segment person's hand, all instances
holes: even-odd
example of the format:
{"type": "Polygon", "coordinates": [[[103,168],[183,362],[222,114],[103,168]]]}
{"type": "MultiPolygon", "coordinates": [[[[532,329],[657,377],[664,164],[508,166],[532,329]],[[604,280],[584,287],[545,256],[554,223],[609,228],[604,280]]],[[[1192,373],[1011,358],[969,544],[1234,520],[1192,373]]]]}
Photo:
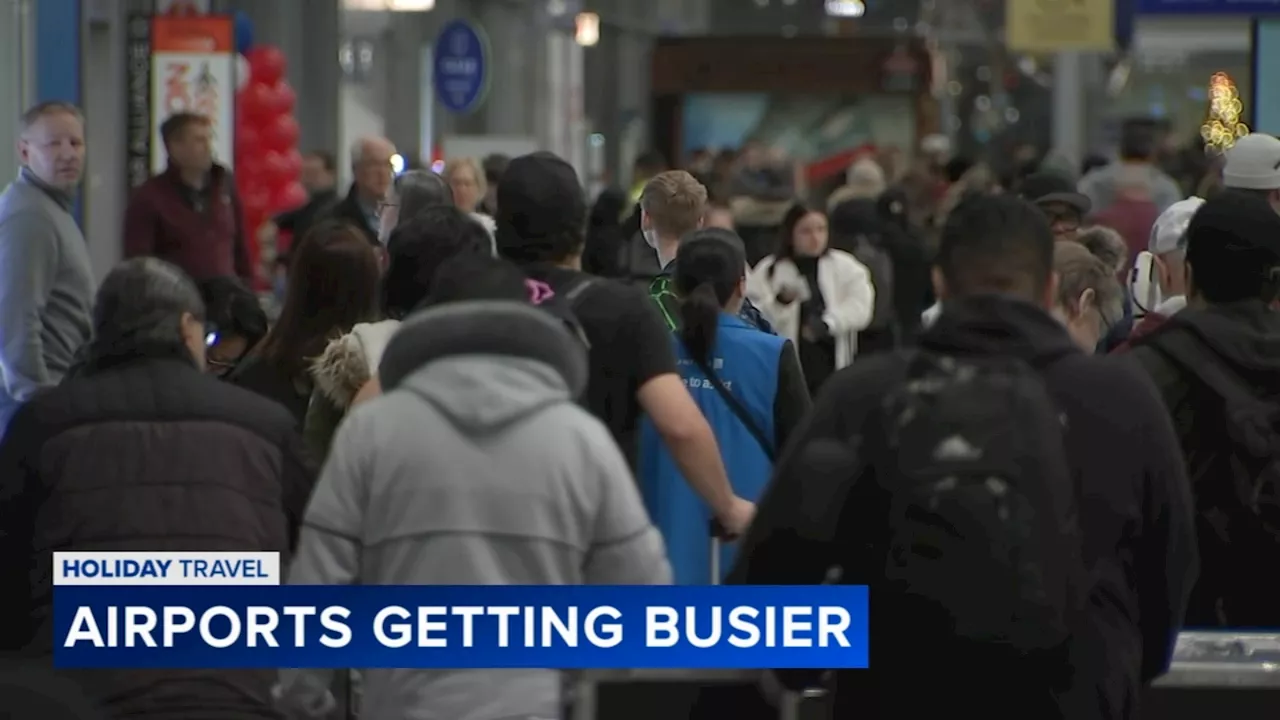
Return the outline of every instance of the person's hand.
{"type": "Polygon", "coordinates": [[[785,287],[777,292],[776,297],[778,302],[784,305],[790,304],[796,300],[798,296],[795,290],[790,287],[785,287]]]}
{"type": "Polygon", "coordinates": [[[740,497],[735,497],[724,511],[717,514],[718,529],[722,534],[722,540],[733,540],[744,534],[754,518],[756,510],[755,504],[740,497]]]}
{"type": "Polygon", "coordinates": [[[274,222],[266,221],[260,227],[257,232],[257,238],[261,245],[270,245],[274,249],[276,241],[278,237],[278,227],[274,222]]]}
{"type": "Polygon", "coordinates": [[[259,269],[258,274],[260,279],[267,279],[271,278],[275,262],[278,255],[278,228],[273,222],[267,221],[258,229],[256,235],[259,245],[259,269]]]}

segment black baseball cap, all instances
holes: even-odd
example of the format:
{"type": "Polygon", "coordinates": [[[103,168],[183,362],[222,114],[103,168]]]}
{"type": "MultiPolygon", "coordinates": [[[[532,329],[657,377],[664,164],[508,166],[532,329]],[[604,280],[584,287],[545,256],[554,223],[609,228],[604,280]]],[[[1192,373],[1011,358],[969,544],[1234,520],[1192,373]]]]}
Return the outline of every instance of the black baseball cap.
{"type": "Polygon", "coordinates": [[[1280,260],[1280,216],[1266,199],[1252,192],[1225,190],[1208,199],[1190,220],[1186,232],[1188,260],[1195,266],[1196,260],[1212,262],[1214,258],[1241,253],[1257,254],[1259,250],[1280,260]]]}
{"type": "Polygon", "coordinates": [[[1077,191],[1075,184],[1068,178],[1060,174],[1051,172],[1036,172],[1025,177],[1019,189],[1019,196],[1037,205],[1053,203],[1062,203],[1076,210],[1081,216],[1088,215],[1091,209],[1091,201],[1087,196],[1077,191]]]}
{"type": "Polygon", "coordinates": [[[687,234],[680,242],[674,264],[674,275],[678,287],[687,286],[691,288],[704,282],[719,283],[735,283],[744,277],[747,267],[745,244],[735,232],[720,228],[702,228],[687,234]]]}
{"type": "Polygon", "coordinates": [[[511,159],[497,186],[495,222],[497,227],[496,240],[500,254],[518,261],[542,260],[551,249],[551,245],[564,233],[584,233],[588,209],[584,190],[575,170],[567,161],[549,152],[541,151],[511,159]]]}

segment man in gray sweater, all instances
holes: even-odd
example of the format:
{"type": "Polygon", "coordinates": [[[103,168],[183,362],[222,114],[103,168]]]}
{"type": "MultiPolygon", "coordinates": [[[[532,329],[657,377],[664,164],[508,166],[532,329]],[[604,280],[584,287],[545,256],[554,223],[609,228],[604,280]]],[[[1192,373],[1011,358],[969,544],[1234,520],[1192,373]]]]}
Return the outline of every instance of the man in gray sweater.
{"type": "Polygon", "coordinates": [[[17,179],[0,194],[0,435],[19,406],[41,388],[57,384],[71,366],[78,351],[89,338],[95,283],[85,238],[73,215],[74,193],[81,180],[85,157],[84,122],[80,110],[69,103],[46,102],[29,109],[22,118],[19,146],[21,166],[17,179]]]}

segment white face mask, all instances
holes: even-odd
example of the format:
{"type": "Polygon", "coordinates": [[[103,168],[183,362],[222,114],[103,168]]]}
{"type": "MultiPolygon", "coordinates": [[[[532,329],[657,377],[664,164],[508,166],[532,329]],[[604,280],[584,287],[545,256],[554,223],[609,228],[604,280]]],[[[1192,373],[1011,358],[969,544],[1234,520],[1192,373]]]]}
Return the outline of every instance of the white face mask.
{"type": "Polygon", "coordinates": [[[642,235],[647,245],[657,251],[658,245],[658,234],[651,228],[649,229],[642,229],[642,235]]]}

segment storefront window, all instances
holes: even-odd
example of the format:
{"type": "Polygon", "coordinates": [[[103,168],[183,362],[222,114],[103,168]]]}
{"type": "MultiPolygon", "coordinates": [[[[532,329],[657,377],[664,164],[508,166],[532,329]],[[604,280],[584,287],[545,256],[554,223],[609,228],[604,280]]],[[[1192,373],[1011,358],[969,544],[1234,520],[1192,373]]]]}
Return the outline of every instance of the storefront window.
{"type": "Polygon", "coordinates": [[[1211,77],[1218,72],[1226,73],[1234,82],[1247,109],[1250,105],[1251,72],[1249,52],[1219,52],[1189,53],[1176,56],[1138,58],[1125,90],[1114,99],[1109,113],[1115,119],[1144,116],[1164,121],[1173,136],[1188,141],[1197,135],[1206,115],[1208,104],[1208,88],[1211,77]]]}
{"type": "Polygon", "coordinates": [[[1138,25],[1130,75],[1124,88],[1108,101],[1107,118],[1113,122],[1123,118],[1141,116],[1163,121],[1172,135],[1186,142],[1197,136],[1208,107],[1208,85],[1214,73],[1226,73],[1235,83],[1246,109],[1246,118],[1252,102],[1251,29],[1248,19],[1228,18],[1172,18],[1159,20],[1141,20],[1138,25]]]}

